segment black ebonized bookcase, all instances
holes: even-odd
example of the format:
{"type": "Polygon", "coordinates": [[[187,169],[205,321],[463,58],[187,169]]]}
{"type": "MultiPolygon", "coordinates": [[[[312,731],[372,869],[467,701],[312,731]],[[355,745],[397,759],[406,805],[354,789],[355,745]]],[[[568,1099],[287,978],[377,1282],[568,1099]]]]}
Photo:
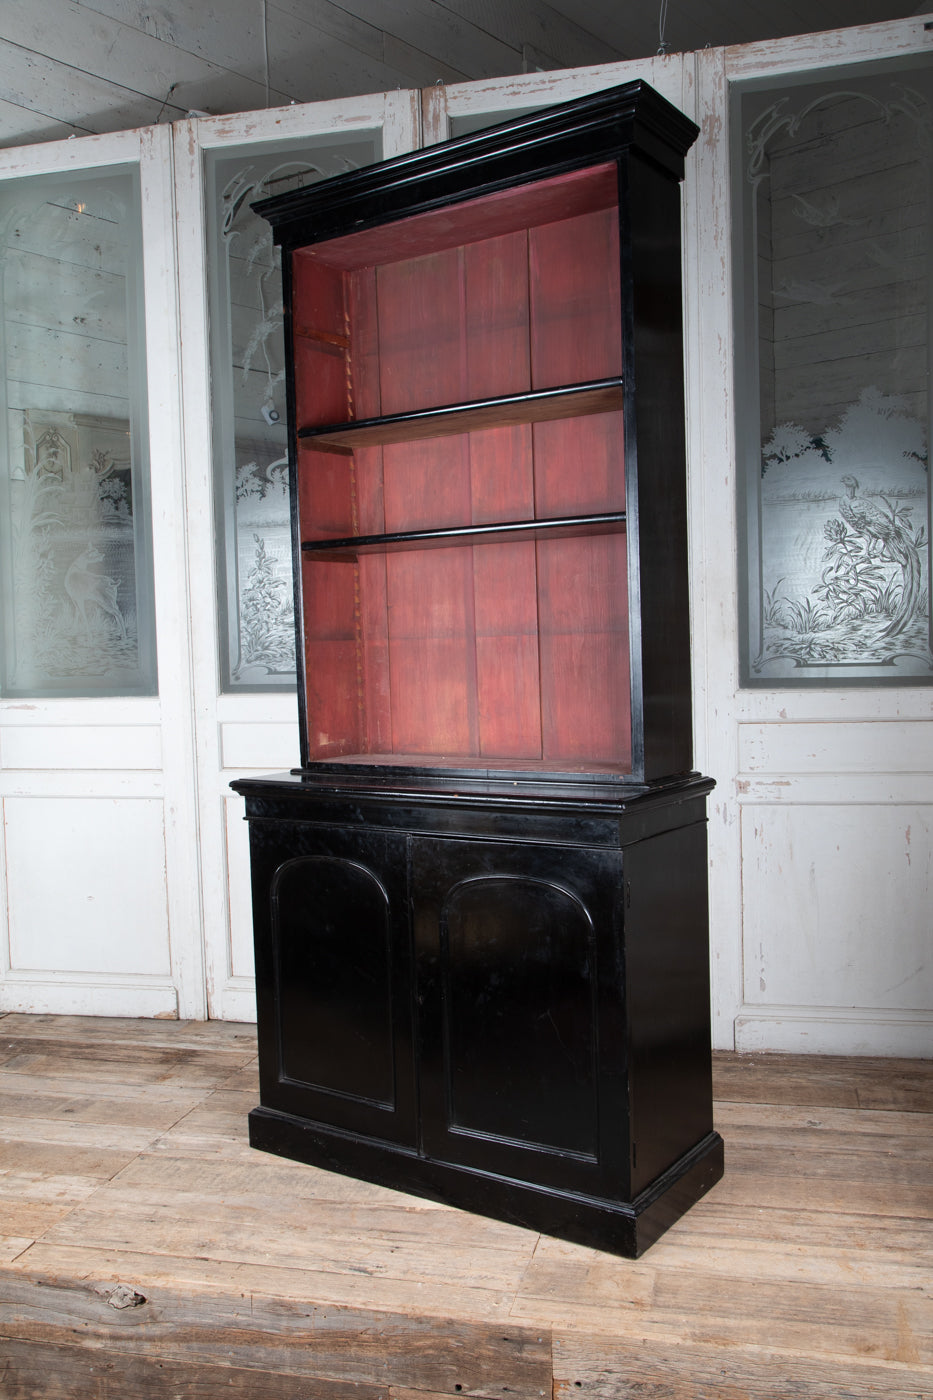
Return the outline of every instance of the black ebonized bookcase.
{"type": "Polygon", "coordinates": [[[634,1257],[721,1176],[722,1144],[712,1125],[709,1021],[706,800],[713,783],[692,770],[681,300],[680,179],[697,128],[643,83],[631,83],[260,203],[283,253],[302,764],[293,773],[235,782],[250,821],[262,1103],[249,1117],[254,1146],[634,1257]]]}

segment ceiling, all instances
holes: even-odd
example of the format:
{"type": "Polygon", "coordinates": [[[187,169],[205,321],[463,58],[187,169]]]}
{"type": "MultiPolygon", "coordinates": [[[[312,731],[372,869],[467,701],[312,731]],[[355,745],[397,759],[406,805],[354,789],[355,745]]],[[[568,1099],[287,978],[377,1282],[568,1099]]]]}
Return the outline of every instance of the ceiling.
{"type": "Polygon", "coordinates": [[[663,42],[673,51],[688,51],[702,48],[747,43],[902,18],[927,12],[931,4],[918,5],[915,0],[666,0],[657,0],[653,3],[629,4],[622,0],[587,0],[584,5],[571,0],[551,0],[550,8],[578,24],[626,58],[645,57],[656,53],[663,42]]]}
{"type": "Polygon", "coordinates": [[[216,115],[401,88],[501,77],[539,69],[566,68],[653,56],[663,44],[670,52],[748,43],[835,28],[899,19],[933,10],[933,0],[717,0],[427,0],[147,0],[0,0],[0,146],[10,146],[173,121],[195,111],[216,115]]]}

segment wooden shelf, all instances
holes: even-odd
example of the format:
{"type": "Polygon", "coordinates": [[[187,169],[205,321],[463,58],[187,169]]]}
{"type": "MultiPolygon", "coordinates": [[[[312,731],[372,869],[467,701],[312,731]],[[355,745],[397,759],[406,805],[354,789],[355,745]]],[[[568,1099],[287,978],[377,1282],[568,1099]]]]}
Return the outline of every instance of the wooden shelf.
{"type": "Polygon", "coordinates": [[[530,521],[496,522],[468,526],[443,528],[302,542],[301,548],[304,555],[335,559],[351,559],[361,554],[452,547],[518,540],[540,540],[622,532],[625,528],[626,512],[609,513],[530,521]]]}
{"type": "Polygon", "coordinates": [[[299,428],[298,436],[318,447],[351,449],[360,446],[375,446],[456,434],[470,431],[622,410],[624,384],[619,376],[584,383],[420,410],[354,422],[299,428]]]}

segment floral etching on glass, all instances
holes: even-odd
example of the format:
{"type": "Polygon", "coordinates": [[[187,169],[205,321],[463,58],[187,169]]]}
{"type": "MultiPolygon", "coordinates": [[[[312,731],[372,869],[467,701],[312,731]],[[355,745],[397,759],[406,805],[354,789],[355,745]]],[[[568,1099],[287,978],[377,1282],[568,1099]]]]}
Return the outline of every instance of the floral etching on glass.
{"type": "Polygon", "coordinates": [[[233,676],[242,682],[253,675],[287,674],[294,666],[295,647],[287,459],[278,458],[263,466],[263,444],[246,444],[255,450],[238,469],[236,480],[236,520],[239,646],[239,659],[233,676]]]}
{"type": "Polygon", "coordinates": [[[132,472],[128,424],[76,414],[30,414],[23,414],[23,466],[10,483],[14,583],[18,602],[14,624],[15,663],[10,677],[11,687],[41,691],[79,681],[138,685],[140,678],[132,472]]]}
{"type": "Polygon", "coordinates": [[[295,653],[285,400],[285,352],[280,257],[267,222],[255,214],[250,205],[265,196],[298,188],[375,158],[371,140],[336,144],[331,136],[326,147],[312,152],[277,145],[265,151],[254,151],[246,164],[237,155],[218,157],[213,165],[211,206],[212,238],[211,310],[216,484],[225,554],[220,585],[221,614],[225,620],[223,687],[231,689],[282,689],[295,685],[295,653]]]}
{"type": "Polygon", "coordinates": [[[763,89],[742,96],[746,162],[743,174],[742,265],[747,357],[739,356],[740,440],[747,471],[746,517],[748,633],[742,661],[747,684],[928,683],[933,679],[930,593],[929,362],[933,116],[933,75],[928,67],[841,81],[820,78],[780,94],[763,89]]]}
{"type": "Polygon", "coordinates": [[[762,483],[763,645],[755,666],[780,657],[799,665],[816,663],[892,665],[910,659],[927,669],[931,666],[927,512],[928,504],[926,447],[921,426],[905,414],[898,401],[867,390],[836,426],[813,439],[796,424],[777,428],[765,446],[762,483]]]}

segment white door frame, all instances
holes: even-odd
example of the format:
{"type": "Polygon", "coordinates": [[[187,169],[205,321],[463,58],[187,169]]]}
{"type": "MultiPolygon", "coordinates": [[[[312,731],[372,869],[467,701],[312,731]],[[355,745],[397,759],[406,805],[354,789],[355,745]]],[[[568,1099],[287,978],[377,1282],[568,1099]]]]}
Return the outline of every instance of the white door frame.
{"type": "MultiPolygon", "coordinates": [[[[807,821],[807,809],[819,808],[862,823],[863,869],[870,868],[874,852],[872,825],[879,808],[933,811],[931,694],[927,687],[806,690],[740,688],[738,664],[738,539],[734,377],[733,267],[729,112],[730,84],[819,72],[933,52],[933,35],[921,18],[696,53],[698,142],[684,192],[691,209],[687,242],[687,388],[693,558],[693,613],[698,762],[719,780],[710,805],[710,876],[714,1029],[715,1044],[741,1050],[929,1055],[933,1052],[933,1005],[906,1009],[885,1008],[866,961],[858,1005],[842,1005],[828,985],[815,1000],[801,973],[796,1004],[768,1000],[768,954],[757,945],[751,916],[763,896],[756,884],[763,822],[793,833],[794,811],[807,821]]],[[[852,959],[859,911],[857,904],[834,911],[830,936],[837,946],[824,961],[852,959]]],[[[791,838],[772,856],[800,875],[806,858],[791,838]]],[[[877,928],[875,939],[899,939],[904,929],[877,928]]],[[[928,909],[915,907],[912,917],[929,930],[928,909]]],[[[918,830],[915,860],[930,859],[918,830]]],[[[853,866],[853,886],[862,872],[853,866]]]]}
{"type": "Polygon", "coordinates": [[[191,759],[194,737],[185,538],[177,526],[185,511],[174,233],[174,203],[170,130],[154,127],[0,152],[0,179],[137,164],[140,176],[151,470],[151,508],[159,694],[157,698],[0,700],[0,797],[4,812],[4,839],[0,846],[3,972],[0,999],[1,1009],[196,1017],[206,1014],[200,910],[190,896],[200,879],[196,826],[196,790],[191,759]],[[138,859],[146,868],[147,908],[134,908],[128,900],[119,913],[126,929],[108,930],[109,954],[103,967],[91,934],[86,947],[74,949],[71,972],[34,964],[30,957],[30,901],[12,900],[11,891],[39,892],[38,911],[56,908],[64,925],[78,902],[100,897],[102,867],[84,885],[84,872],[69,867],[67,853],[50,848],[25,853],[17,847],[17,869],[10,869],[9,852],[19,801],[59,801],[87,801],[81,813],[93,822],[94,802],[121,805],[129,829],[145,812],[140,828],[150,836],[138,859]],[[133,947],[141,936],[160,940],[163,973],[134,972],[133,947]],[[111,950],[117,938],[126,955],[111,950]]]}

